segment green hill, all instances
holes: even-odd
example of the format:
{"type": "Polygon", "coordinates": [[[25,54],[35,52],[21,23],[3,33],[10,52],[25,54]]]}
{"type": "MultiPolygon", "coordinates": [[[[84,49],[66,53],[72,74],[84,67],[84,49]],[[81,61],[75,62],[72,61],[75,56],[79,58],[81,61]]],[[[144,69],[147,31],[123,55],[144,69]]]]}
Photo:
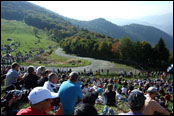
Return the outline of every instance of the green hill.
{"type": "MultiPolygon", "coordinates": [[[[20,42],[20,48],[19,46],[16,50],[21,52],[24,53],[24,51],[28,51],[34,49],[48,49],[48,46],[56,46],[57,44],[57,43],[51,40],[51,39],[43,30],[39,29],[38,30],[38,34],[37,34],[39,38],[37,38],[34,34],[33,27],[26,24],[22,22],[13,20],[7,20],[1,19],[1,46],[6,44],[10,44],[11,42],[12,41],[8,41],[7,38],[11,38],[13,42],[20,42]],[[37,43],[39,39],[41,40],[39,41],[41,42],[37,43]]],[[[3,50],[1,54],[5,52],[3,50]]],[[[14,48],[14,46],[11,47],[14,48]]]]}
{"type": "MultiPolygon", "coordinates": [[[[13,41],[15,44],[10,48],[14,49],[15,45],[16,45],[16,43],[20,42],[20,47],[17,47],[16,52],[21,52],[23,55],[26,51],[27,53],[31,50],[37,50],[30,55],[34,56],[40,50],[45,49],[43,50],[49,51],[49,46],[54,47],[53,50],[52,54],[48,54],[46,51],[45,53],[26,61],[26,62],[21,63],[21,65],[32,65],[37,66],[41,65],[50,66],[57,66],[70,67],[85,66],[91,64],[89,61],[85,60],[74,59],[66,58],[55,55],[54,50],[58,47],[58,43],[53,41],[51,37],[47,35],[47,32],[43,30],[37,28],[38,32],[36,37],[33,28],[35,27],[31,26],[28,26],[26,23],[14,20],[9,20],[1,19],[1,48],[2,48],[6,45],[10,45],[13,41]],[[70,61],[77,62],[77,61],[81,63],[78,64],[78,63],[75,65],[71,63],[69,63],[70,61]],[[11,41],[6,40],[9,38],[13,40],[11,41]],[[37,41],[40,39],[40,42],[37,41]]],[[[1,50],[1,55],[2,55],[6,52],[1,50]]],[[[11,52],[12,55],[15,56],[15,51],[11,52]]]]}

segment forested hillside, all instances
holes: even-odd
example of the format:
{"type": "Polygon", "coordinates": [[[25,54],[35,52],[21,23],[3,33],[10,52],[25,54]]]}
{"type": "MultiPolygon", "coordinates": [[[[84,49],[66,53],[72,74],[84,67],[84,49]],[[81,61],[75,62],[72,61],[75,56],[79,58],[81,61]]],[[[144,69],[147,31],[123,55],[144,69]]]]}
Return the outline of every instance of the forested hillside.
{"type": "Polygon", "coordinates": [[[159,41],[161,37],[163,38],[167,48],[171,50],[173,49],[173,39],[171,36],[164,32],[158,29],[151,26],[146,26],[138,24],[132,24],[123,26],[119,26],[108,21],[102,18],[97,19],[89,21],[81,21],[73,19],[67,18],[65,17],[64,19],[71,22],[74,25],[78,27],[88,29],[88,30],[104,34],[113,38],[117,38],[128,37],[133,41],[140,40],[138,41],[143,41],[143,40],[148,42],[153,46],[159,41]]]}

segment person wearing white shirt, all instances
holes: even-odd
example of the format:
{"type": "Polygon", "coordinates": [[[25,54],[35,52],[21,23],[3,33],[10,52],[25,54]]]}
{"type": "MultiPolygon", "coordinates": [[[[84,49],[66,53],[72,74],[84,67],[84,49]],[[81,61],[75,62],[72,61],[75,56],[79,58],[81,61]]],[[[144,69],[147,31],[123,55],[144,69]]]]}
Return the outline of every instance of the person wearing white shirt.
{"type": "Polygon", "coordinates": [[[59,84],[57,84],[58,80],[58,76],[54,73],[50,73],[52,74],[49,74],[48,79],[48,81],[44,83],[44,86],[43,87],[51,91],[52,92],[57,92],[59,87],[59,84]]]}
{"type": "Polygon", "coordinates": [[[127,91],[127,87],[126,89],[123,85],[122,89],[122,93],[125,95],[128,93],[126,93],[127,91]]]}
{"type": "Polygon", "coordinates": [[[85,84],[85,86],[83,90],[83,93],[86,94],[89,92],[88,84],[85,84]]]}

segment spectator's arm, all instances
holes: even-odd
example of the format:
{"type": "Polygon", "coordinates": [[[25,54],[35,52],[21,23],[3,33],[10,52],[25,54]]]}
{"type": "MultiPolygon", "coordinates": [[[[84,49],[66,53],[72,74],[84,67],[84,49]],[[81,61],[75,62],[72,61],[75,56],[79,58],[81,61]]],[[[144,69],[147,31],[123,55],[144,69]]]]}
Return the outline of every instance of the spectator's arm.
{"type": "Polygon", "coordinates": [[[82,91],[80,87],[78,89],[78,102],[82,102],[82,91]]]}
{"type": "Polygon", "coordinates": [[[24,75],[20,75],[18,79],[20,80],[24,80],[24,79],[27,74],[26,72],[24,75]]]}
{"type": "Polygon", "coordinates": [[[168,111],[155,101],[154,103],[153,103],[155,107],[155,111],[156,111],[164,115],[170,115],[170,113],[168,111]]]}
{"type": "Polygon", "coordinates": [[[56,115],[62,115],[63,111],[62,104],[60,102],[58,109],[56,111],[56,115]]]}

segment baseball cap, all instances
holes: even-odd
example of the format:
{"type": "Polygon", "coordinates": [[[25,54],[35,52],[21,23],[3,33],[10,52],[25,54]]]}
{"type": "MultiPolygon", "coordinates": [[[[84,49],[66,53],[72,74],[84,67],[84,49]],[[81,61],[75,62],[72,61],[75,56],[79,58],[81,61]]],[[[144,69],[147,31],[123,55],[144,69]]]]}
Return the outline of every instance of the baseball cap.
{"type": "Polygon", "coordinates": [[[149,92],[158,93],[157,88],[155,87],[149,87],[147,91],[149,94],[149,92]]]}
{"type": "Polygon", "coordinates": [[[34,88],[29,94],[28,97],[29,101],[33,104],[36,104],[45,100],[48,99],[54,98],[58,97],[58,94],[56,93],[51,92],[47,89],[43,87],[38,87],[34,88]]]}
{"type": "Polygon", "coordinates": [[[130,109],[135,110],[140,110],[144,105],[146,97],[144,95],[140,90],[136,89],[134,90],[130,93],[130,94],[128,98],[128,102],[130,109]]]}

